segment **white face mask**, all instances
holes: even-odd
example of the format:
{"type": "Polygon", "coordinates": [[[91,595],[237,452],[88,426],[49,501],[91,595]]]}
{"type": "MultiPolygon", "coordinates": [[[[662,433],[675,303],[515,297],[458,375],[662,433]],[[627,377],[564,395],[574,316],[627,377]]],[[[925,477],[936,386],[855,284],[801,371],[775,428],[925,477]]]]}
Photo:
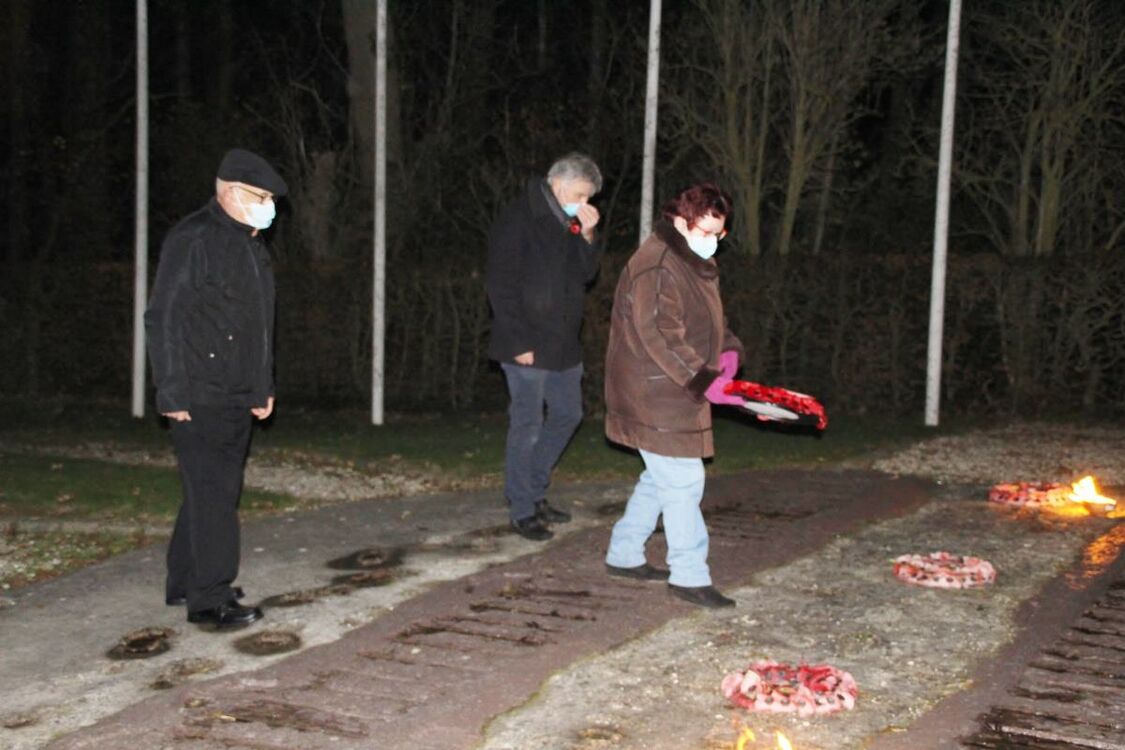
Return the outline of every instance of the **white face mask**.
{"type": "Polygon", "coordinates": [[[252,203],[248,205],[243,203],[236,193],[236,199],[243,211],[248,225],[257,229],[265,229],[269,227],[276,215],[276,208],[274,202],[270,200],[263,203],[252,203]]]}
{"type": "Polygon", "coordinates": [[[689,248],[697,255],[705,260],[710,258],[715,254],[718,244],[718,237],[714,235],[702,236],[688,235],[686,239],[689,248]]]}

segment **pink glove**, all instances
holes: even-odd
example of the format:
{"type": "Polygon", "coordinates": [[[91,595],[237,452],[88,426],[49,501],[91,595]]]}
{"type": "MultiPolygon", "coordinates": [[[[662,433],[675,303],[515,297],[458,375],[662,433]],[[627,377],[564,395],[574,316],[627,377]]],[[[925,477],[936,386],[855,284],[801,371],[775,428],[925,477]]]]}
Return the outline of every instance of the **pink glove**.
{"type": "Polygon", "coordinates": [[[740,396],[728,394],[723,392],[724,387],[732,382],[733,376],[737,371],[739,363],[737,351],[729,350],[722,353],[720,357],[720,374],[707,389],[704,394],[706,399],[712,404],[723,405],[741,406],[744,401],[740,396]]]}

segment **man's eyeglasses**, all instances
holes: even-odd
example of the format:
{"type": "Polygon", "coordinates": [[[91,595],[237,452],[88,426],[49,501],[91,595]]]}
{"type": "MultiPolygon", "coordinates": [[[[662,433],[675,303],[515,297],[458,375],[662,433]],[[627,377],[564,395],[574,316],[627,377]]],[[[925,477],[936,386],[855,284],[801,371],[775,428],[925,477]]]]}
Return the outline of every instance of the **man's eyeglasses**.
{"type": "Polygon", "coordinates": [[[267,192],[261,193],[241,185],[235,183],[234,187],[238,188],[248,193],[256,198],[258,203],[263,204],[273,199],[272,194],[267,192]]]}

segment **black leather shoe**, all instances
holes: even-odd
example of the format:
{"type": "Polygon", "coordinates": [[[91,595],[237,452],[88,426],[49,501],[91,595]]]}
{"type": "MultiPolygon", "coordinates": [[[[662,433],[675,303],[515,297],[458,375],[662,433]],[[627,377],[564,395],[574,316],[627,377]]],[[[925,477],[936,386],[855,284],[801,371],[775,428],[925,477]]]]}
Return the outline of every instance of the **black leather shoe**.
{"type": "Polygon", "coordinates": [[[526,518],[512,521],[511,526],[516,533],[525,538],[534,541],[544,541],[550,539],[555,535],[545,526],[538,516],[531,516],[526,518]]]}
{"type": "Polygon", "coordinates": [[[723,595],[712,586],[692,587],[684,587],[668,584],[669,592],[676,596],[695,605],[710,608],[732,607],[736,605],[735,601],[723,595]]]}
{"type": "Polygon", "coordinates": [[[226,629],[244,626],[264,617],[262,610],[257,607],[245,607],[232,600],[215,608],[188,613],[187,620],[192,623],[211,626],[217,629],[226,629]]]}
{"type": "Polygon", "coordinates": [[[565,523],[570,521],[572,517],[569,512],[553,507],[549,504],[547,500],[543,500],[535,503],[536,515],[542,523],[565,523]]]}
{"type": "Polygon", "coordinates": [[[605,567],[608,574],[614,576],[649,581],[666,581],[669,577],[669,571],[651,566],[647,562],[639,566],[631,567],[620,567],[611,565],[607,563],[605,567]]]}
{"type": "MultiPolygon", "coordinates": [[[[166,597],[166,605],[171,606],[183,606],[187,604],[186,596],[166,597]]],[[[237,586],[231,587],[231,592],[235,599],[240,600],[244,598],[245,594],[242,588],[237,586]]]]}

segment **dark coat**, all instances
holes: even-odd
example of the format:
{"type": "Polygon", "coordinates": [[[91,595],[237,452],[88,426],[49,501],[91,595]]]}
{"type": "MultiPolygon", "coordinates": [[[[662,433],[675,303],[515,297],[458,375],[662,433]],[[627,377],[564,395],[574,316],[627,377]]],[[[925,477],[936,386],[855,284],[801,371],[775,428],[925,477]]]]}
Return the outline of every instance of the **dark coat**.
{"type": "Polygon", "coordinates": [[[251,237],[252,228],[231,218],[215,199],[181,221],[167,235],[162,246],[156,277],[145,318],[147,345],[155,383],[157,410],[161,413],[191,409],[192,404],[262,407],[274,393],[273,356],[275,289],[270,257],[260,237],[251,237]]]}
{"type": "Polygon", "coordinates": [[[691,251],[681,234],[668,222],[660,222],[623,269],[615,293],[605,369],[606,433],[610,441],[672,457],[708,457],[714,453],[710,404],[703,394],[718,375],[720,353],[735,349],[743,360],[743,346],[726,325],[719,290],[718,267],[713,259],[704,260],[691,251]]]}
{"type": "Polygon", "coordinates": [[[582,362],[581,330],[585,290],[596,275],[602,250],[600,243],[589,243],[579,234],[570,233],[569,224],[544,180],[530,180],[524,193],[503,209],[490,230],[486,279],[486,287],[493,314],[489,351],[489,357],[502,363],[512,362],[515,356],[533,350],[535,367],[557,371],[571,368],[582,362]]]}

